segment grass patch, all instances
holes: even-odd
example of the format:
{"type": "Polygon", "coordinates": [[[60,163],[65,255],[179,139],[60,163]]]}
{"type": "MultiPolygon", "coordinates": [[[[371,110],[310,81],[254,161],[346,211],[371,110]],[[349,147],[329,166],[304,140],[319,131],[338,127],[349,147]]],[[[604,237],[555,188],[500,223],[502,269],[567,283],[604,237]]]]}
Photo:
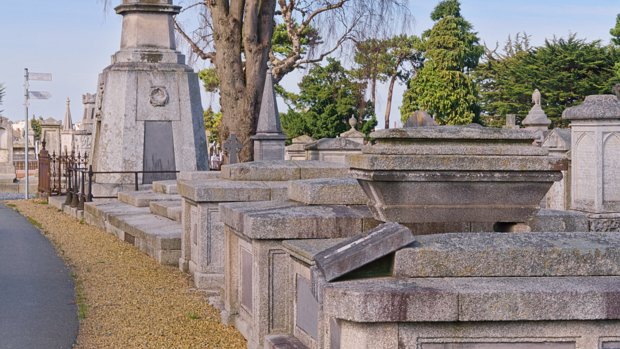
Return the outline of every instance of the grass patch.
{"type": "Polygon", "coordinates": [[[186,312],[186,315],[189,319],[194,320],[198,320],[202,318],[197,314],[193,312],[188,312],[187,314],[186,312]]]}
{"type": "Polygon", "coordinates": [[[43,230],[43,225],[41,223],[34,219],[30,217],[26,217],[29,222],[34,226],[38,228],[39,230],[43,230]]]}
{"type": "Polygon", "coordinates": [[[80,280],[75,272],[72,272],[71,275],[74,281],[75,286],[76,302],[78,313],[78,319],[81,321],[87,317],[88,306],[86,300],[84,289],[84,287],[81,280],[80,280]]]}
{"type": "Polygon", "coordinates": [[[16,205],[11,203],[7,203],[6,206],[11,208],[15,208],[17,207],[16,205]]]}

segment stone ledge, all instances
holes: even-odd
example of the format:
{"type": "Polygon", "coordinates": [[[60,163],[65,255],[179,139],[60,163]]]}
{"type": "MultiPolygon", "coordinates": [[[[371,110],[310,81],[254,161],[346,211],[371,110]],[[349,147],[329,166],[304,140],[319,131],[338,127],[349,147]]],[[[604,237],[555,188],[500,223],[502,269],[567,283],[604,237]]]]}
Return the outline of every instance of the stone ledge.
{"type": "Polygon", "coordinates": [[[176,200],[172,201],[156,201],[150,202],[149,206],[150,212],[156,215],[160,216],[179,222],[181,221],[182,211],[182,205],[181,200],[176,200]]]}
{"type": "Polygon", "coordinates": [[[158,193],[148,190],[150,191],[118,192],[118,201],[137,207],[148,207],[151,201],[160,201],[175,200],[179,200],[182,198],[178,195],[174,195],[158,193]]]}
{"type": "Polygon", "coordinates": [[[620,277],[546,277],[540,278],[514,277],[512,278],[448,278],[402,279],[389,278],[329,283],[324,290],[323,310],[330,316],[349,321],[362,322],[435,322],[500,321],[589,320],[620,320],[620,277]]]}
{"type": "MultiPolygon", "coordinates": [[[[181,196],[195,202],[227,202],[250,201],[266,201],[271,199],[273,188],[259,181],[241,181],[219,180],[202,181],[196,180],[192,181],[178,180],[178,190],[181,196]]],[[[286,188],[286,183],[282,183],[281,186],[286,188]]]]}
{"type": "Polygon", "coordinates": [[[499,233],[453,233],[417,236],[415,244],[396,252],[394,264],[394,275],[400,277],[468,277],[515,276],[577,276],[620,275],[620,235],[611,233],[523,233],[519,234],[499,233]]]}
{"type": "Polygon", "coordinates": [[[350,178],[328,178],[326,179],[316,179],[292,181],[288,182],[288,198],[309,205],[363,205],[367,204],[369,200],[356,179],[350,178]]]}
{"type": "Polygon", "coordinates": [[[265,161],[249,162],[222,166],[220,178],[238,181],[282,181],[317,178],[344,177],[348,174],[348,167],[342,164],[319,161],[303,161],[281,160],[275,160],[273,161],[265,161]]]}

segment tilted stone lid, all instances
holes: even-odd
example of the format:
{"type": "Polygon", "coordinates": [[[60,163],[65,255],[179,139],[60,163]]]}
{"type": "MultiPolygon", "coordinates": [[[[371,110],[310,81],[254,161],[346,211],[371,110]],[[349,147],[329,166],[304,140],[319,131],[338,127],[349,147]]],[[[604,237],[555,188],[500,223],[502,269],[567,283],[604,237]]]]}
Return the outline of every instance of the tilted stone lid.
{"type": "Polygon", "coordinates": [[[568,108],[562,113],[562,119],[573,120],[604,119],[620,119],[620,102],[616,96],[610,94],[608,95],[591,95],[586,97],[584,102],[580,105],[568,108]]]}

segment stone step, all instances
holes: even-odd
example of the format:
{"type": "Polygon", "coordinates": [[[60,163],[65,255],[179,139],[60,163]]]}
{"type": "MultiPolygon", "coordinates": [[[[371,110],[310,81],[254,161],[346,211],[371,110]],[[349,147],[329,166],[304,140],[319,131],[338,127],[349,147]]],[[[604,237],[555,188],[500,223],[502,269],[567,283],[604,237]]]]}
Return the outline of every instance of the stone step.
{"type": "Polygon", "coordinates": [[[179,222],[181,221],[182,209],[182,204],[181,200],[172,200],[170,201],[151,201],[149,205],[150,211],[153,214],[161,216],[179,222]]]}
{"type": "Polygon", "coordinates": [[[157,193],[168,194],[178,194],[177,187],[177,180],[166,180],[164,181],[154,181],[152,184],[153,192],[157,193]]]}
{"type": "Polygon", "coordinates": [[[522,276],[530,277],[545,276],[595,276],[599,275],[620,276],[620,236],[616,233],[546,233],[495,233],[441,234],[416,236],[416,241],[407,247],[396,252],[393,272],[396,277],[499,277],[522,276]]]}
{"type": "Polygon", "coordinates": [[[178,195],[174,195],[170,194],[157,193],[150,190],[146,191],[118,192],[118,200],[124,203],[129,204],[136,207],[148,207],[151,201],[162,201],[179,200],[182,198],[178,195]]]}
{"type": "Polygon", "coordinates": [[[84,216],[87,223],[97,226],[115,235],[120,239],[133,245],[155,259],[161,264],[177,266],[181,253],[181,239],[182,227],[180,223],[151,213],[149,207],[136,207],[113,199],[111,200],[99,200],[85,204],[84,216]]]}
{"type": "Polygon", "coordinates": [[[288,335],[269,335],[265,337],[265,344],[264,349],[306,349],[309,348],[303,344],[300,340],[292,336],[288,335]]]}

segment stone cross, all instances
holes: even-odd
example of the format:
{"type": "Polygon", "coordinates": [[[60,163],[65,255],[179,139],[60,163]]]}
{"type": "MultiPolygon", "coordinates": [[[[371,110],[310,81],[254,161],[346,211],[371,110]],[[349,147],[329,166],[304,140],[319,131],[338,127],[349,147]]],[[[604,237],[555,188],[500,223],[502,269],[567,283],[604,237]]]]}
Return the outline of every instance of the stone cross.
{"type": "Polygon", "coordinates": [[[231,133],[229,137],[224,143],[223,147],[226,152],[227,152],[229,159],[229,164],[233,164],[238,163],[238,152],[242,149],[242,145],[239,141],[234,133],[231,133]]]}

